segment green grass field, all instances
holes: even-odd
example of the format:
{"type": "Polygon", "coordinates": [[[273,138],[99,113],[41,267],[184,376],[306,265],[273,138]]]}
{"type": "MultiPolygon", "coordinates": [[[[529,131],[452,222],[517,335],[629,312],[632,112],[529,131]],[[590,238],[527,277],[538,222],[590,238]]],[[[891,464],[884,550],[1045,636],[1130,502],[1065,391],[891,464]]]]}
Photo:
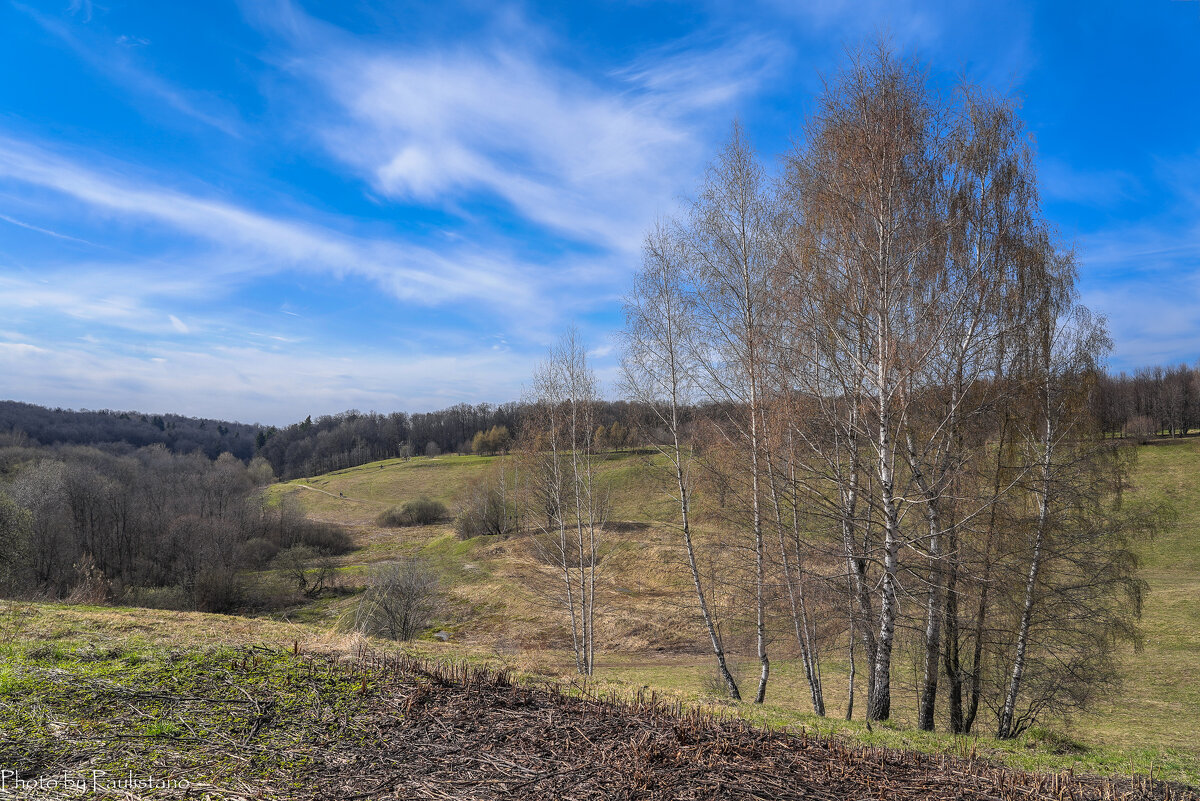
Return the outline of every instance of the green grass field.
{"type": "Polygon", "coordinates": [[[1077,721],[1080,738],[1112,745],[1124,744],[1141,748],[1176,747],[1200,756],[1200,437],[1180,440],[1166,440],[1140,447],[1131,503],[1168,501],[1178,517],[1152,541],[1141,543],[1142,575],[1149,585],[1142,624],[1146,639],[1144,651],[1126,653],[1124,691],[1100,712],[1077,721]]]}

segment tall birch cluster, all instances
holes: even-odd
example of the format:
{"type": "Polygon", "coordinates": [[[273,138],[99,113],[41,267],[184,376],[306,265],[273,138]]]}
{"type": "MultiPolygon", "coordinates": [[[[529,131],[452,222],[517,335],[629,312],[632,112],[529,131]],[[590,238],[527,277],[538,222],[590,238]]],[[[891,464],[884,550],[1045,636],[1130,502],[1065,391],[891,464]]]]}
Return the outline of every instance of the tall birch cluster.
{"type": "Polygon", "coordinates": [[[919,67],[880,47],[859,53],[826,87],[795,146],[769,172],[738,125],[706,173],[699,190],[680,218],[660,221],[646,240],[643,268],[626,303],[625,393],[652,411],[658,424],[653,436],[679,512],[678,526],[698,615],[730,696],[766,699],[773,651],[799,656],[815,713],[824,715],[830,661],[848,666],[848,719],[859,702],[868,720],[889,720],[897,692],[912,692],[919,728],[970,732],[982,708],[993,712],[1000,737],[1015,736],[1044,714],[1081,706],[1114,680],[1115,643],[1135,637],[1141,590],[1128,544],[1138,528],[1120,504],[1128,456],[1098,434],[1090,395],[1109,345],[1103,324],[1075,301],[1075,261],[1041,213],[1031,144],[1012,100],[965,83],[939,95],[919,67]],[[698,566],[721,559],[738,578],[744,614],[722,625],[712,601],[718,589],[698,566]],[[738,688],[728,664],[732,637],[759,662],[756,688],[738,688]]]}

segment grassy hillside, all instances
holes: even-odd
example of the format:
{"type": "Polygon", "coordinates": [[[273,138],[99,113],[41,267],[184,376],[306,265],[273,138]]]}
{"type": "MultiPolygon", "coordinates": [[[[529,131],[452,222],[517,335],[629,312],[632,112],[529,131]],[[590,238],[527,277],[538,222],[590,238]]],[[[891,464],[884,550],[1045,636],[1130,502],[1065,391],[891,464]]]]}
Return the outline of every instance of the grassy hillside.
{"type": "Polygon", "coordinates": [[[1123,743],[1144,748],[1174,746],[1200,755],[1200,642],[1200,438],[1166,440],[1140,447],[1131,503],[1146,501],[1169,501],[1178,516],[1155,540],[1141,543],[1142,575],[1149,585],[1143,620],[1146,647],[1140,652],[1130,651],[1125,658],[1125,681],[1122,693],[1100,713],[1079,721],[1080,731],[1087,739],[1114,744],[1123,743]]]}
{"type": "MultiPolygon", "coordinates": [[[[1030,767],[1051,767],[1065,761],[1081,769],[1162,771],[1190,782],[1200,781],[1200,629],[1200,438],[1141,446],[1131,503],[1169,500],[1179,516],[1156,540],[1140,544],[1149,591],[1144,617],[1145,649],[1125,654],[1125,687],[1120,695],[1092,713],[1036,730],[1017,744],[989,743],[987,747],[1030,767]]],[[[543,573],[524,539],[457,541],[448,523],[412,529],[385,529],[374,525],[374,517],[385,508],[426,494],[453,509],[465,488],[493,465],[493,458],[448,456],[433,459],[393,460],[279,485],[273,492],[295,495],[312,515],[350,525],[364,549],[345,558],[345,571],[360,570],[362,565],[400,553],[420,553],[444,570],[454,597],[452,643],[493,650],[541,673],[569,675],[565,628],[558,610],[545,599],[541,584],[554,578],[543,573]]],[[[668,527],[652,527],[618,536],[608,570],[599,641],[605,652],[599,658],[598,680],[624,685],[647,685],[697,700],[710,670],[691,605],[677,535],[668,527]]],[[[799,665],[790,659],[787,639],[779,638],[767,706],[745,712],[761,721],[845,728],[874,741],[943,748],[945,737],[912,732],[916,696],[903,690],[894,701],[894,722],[868,735],[858,725],[835,722],[845,704],[844,666],[833,653],[827,660],[826,694],[831,718],[821,722],[806,715],[807,689],[799,665]]],[[[641,457],[625,454],[604,463],[604,480],[613,490],[615,520],[668,520],[672,510],[641,457]]],[[[745,673],[755,671],[746,648],[745,673]]],[[[339,611],[333,607],[323,613],[331,620],[339,611]]]]}
{"type": "MultiPolygon", "coordinates": [[[[392,529],[375,524],[376,517],[387,508],[424,496],[443,502],[453,513],[468,487],[495,467],[500,457],[443,456],[386,461],[274,486],[271,492],[295,497],[311,517],[348,525],[361,549],[338,560],[347,582],[362,581],[361,573],[373,563],[405,555],[419,555],[435,565],[452,594],[446,623],[459,642],[488,645],[510,652],[568,646],[569,631],[556,605],[557,575],[541,562],[529,538],[459,540],[449,519],[433,525],[392,529]]],[[[696,649],[691,607],[680,603],[675,588],[686,578],[680,571],[679,544],[671,529],[642,526],[636,532],[613,535],[599,607],[615,611],[598,620],[598,634],[609,649],[621,652],[696,649]]],[[[670,500],[653,490],[653,478],[645,467],[645,456],[623,454],[602,463],[602,483],[612,492],[611,522],[626,524],[669,517],[670,500]]],[[[321,610],[324,622],[334,622],[354,601],[351,597],[321,610]]]]}
{"type": "MultiPolygon", "coordinates": [[[[336,624],[355,600],[337,594],[273,620],[147,610],[14,604],[0,608],[0,763],[35,771],[81,764],[115,772],[157,766],[234,795],[268,783],[278,795],[328,773],[333,758],[351,763],[391,742],[391,729],[378,727],[381,700],[370,677],[328,666],[359,648],[362,640],[338,631],[336,624]]],[[[1144,575],[1150,586],[1145,615],[1146,649],[1125,654],[1125,691],[1100,710],[1072,721],[1055,721],[1011,743],[913,731],[915,701],[910,690],[897,691],[894,721],[867,731],[861,722],[844,723],[845,667],[833,655],[825,662],[829,719],[806,714],[808,689],[783,637],[776,643],[768,704],[718,707],[758,724],[835,734],[867,746],[893,746],[946,755],[979,754],[1022,769],[1100,774],[1135,773],[1200,785],[1200,640],[1194,625],[1200,620],[1200,438],[1142,447],[1132,502],[1170,500],[1178,511],[1177,521],[1156,540],[1142,544],[1144,575]]],[[[343,582],[355,586],[372,563],[403,554],[421,554],[439,569],[450,600],[438,626],[451,636],[447,643],[427,639],[403,647],[409,652],[501,668],[530,681],[580,689],[572,673],[561,612],[546,598],[554,577],[537,562],[526,538],[458,540],[449,521],[417,528],[387,529],[373,523],[383,509],[426,494],[453,508],[468,486],[494,466],[496,459],[448,456],[379,463],[270,488],[274,495],[292,495],[315,516],[348,524],[362,548],[339,559],[343,582]]],[[[711,669],[689,600],[677,534],[668,527],[635,528],[616,534],[607,568],[597,675],[586,690],[629,698],[651,691],[686,705],[714,703],[703,687],[711,669]]],[[[667,519],[671,510],[640,456],[626,454],[603,463],[603,479],[614,491],[613,521],[667,519]]],[[[740,647],[745,674],[752,673],[752,647],[740,647]]]]}

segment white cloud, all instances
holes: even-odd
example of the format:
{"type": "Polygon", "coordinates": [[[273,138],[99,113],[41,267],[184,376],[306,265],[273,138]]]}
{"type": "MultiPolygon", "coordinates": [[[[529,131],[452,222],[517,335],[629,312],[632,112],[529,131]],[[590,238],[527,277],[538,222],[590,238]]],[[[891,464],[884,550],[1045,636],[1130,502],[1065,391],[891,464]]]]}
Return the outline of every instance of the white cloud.
{"type": "Polygon", "coordinates": [[[535,306],[537,276],[501,254],[464,246],[443,251],[381,239],[367,239],[347,235],[317,224],[262,215],[234,204],[158,187],[144,180],[134,183],[118,175],[101,173],[38,147],[0,137],[0,177],[51,190],[114,218],[159,224],[203,240],[237,258],[214,259],[204,268],[209,274],[226,272],[228,279],[275,273],[285,269],[313,270],[325,274],[362,276],[379,284],[395,297],[424,304],[439,304],[462,298],[479,298],[524,311],[535,306]]]}
{"type": "Polygon", "coordinates": [[[64,273],[44,273],[36,279],[0,274],[0,309],[10,318],[38,319],[47,330],[52,330],[65,319],[96,323],[143,335],[164,336],[173,332],[184,333],[179,327],[184,325],[177,317],[161,312],[157,307],[160,303],[193,300],[210,292],[212,288],[193,281],[166,280],[155,282],[152,275],[134,265],[103,265],[77,264],[64,273]]]}
{"type": "Polygon", "coordinates": [[[59,233],[55,231],[30,224],[0,213],[0,220],[19,227],[55,238],[63,240],[91,246],[96,246],[89,241],[59,233]]]}
{"type": "Polygon", "coordinates": [[[173,328],[179,333],[184,334],[189,334],[190,332],[189,327],[175,315],[169,315],[169,319],[173,328]]]}
{"type": "Polygon", "coordinates": [[[505,401],[521,396],[521,379],[533,369],[534,358],[485,348],[448,355],[429,355],[412,359],[371,351],[336,354],[310,350],[279,352],[244,346],[201,351],[166,345],[126,348],[102,342],[91,345],[11,343],[0,342],[0,373],[22,390],[21,400],[48,405],[129,408],[286,425],[309,414],[337,413],[348,408],[421,411],[442,408],[461,402],[505,401]]]}
{"type": "Polygon", "coordinates": [[[599,76],[586,76],[511,42],[411,51],[387,49],[351,39],[343,32],[293,13],[292,22],[304,28],[303,47],[288,63],[302,78],[324,88],[335,109],[314,123],[316,133],[337,158],[358,170],[380,192],[395,199],[458,209],[458,203],[481,194],[502,198],[523,218],[574,238],[628,253],[636,250],[648,221],[692,185],[708,148],[706,133],[714,119],[726,124],[734,101],[751,88],[778,50],[765,35],[695,50],[661,51],[599,76]]]}
{"type": "Polygon", "coordinates": [[[28,343],[18,342],[0,342],[0,359],[23,359],[27,357],[39,357],[48,352],[44,349],[28,343]]]}
{"type": "Polygon", "coordinates": [[[1165,219],[1084,235],[1080,250],[1081,300],[1092,309],[1106,316],[1114,342],[1113,366],[1117,369],[1131,369],[1147,365],[1176,363],[1181,360],[1191,363],[1200,358],[1200,273],[1200,227],[1193,225],[1172,225],[1165,219]]]}

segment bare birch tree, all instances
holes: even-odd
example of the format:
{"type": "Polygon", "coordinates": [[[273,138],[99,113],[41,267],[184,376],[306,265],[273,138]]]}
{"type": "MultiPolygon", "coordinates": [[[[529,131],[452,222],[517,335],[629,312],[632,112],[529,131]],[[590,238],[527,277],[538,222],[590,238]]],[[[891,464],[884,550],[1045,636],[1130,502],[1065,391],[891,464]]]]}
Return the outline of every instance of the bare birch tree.
{"type": "Polygon", "coordinates": [[[936,333],[926,312],[936,286],[939,249],[945,229],[937,213],[941,122],[919,71],[895,58],[882,45],[872,53],[855,56],[848,69],[828,85],[808,130],[807,143],[789,158],[794,197],[806,204],[799,223],[820,229],[803,240],[820,253],[819,268],[835,271],[821,282],[833,289],[818,296],[835,305],[818,313],[830,325],[822,335],[859,337],[838,347],[839,357],[826,363],[840,384],[862,383],[848,392],[863,404],[854,417],[856,441],[871,444],[876,492],[870,501],[877,509],[881,525],[879,608],[868,718],[888,719],[891,705],[891,662],[902,590],[900,552],[906,541],[901,527],[906,511],[899,463],[901,435],[914,376],[924,365],[936,333]]]}
{"type": "Polygon", "coordinates": [[[701,375],[700,390],[705,398],[727,410],[720,420],[721,433],[731,444],[736,442],[746,452],[751,533],[753,537],[756,648],[761,668],[754,702],[764,702],[770,671],[768,651],[766,557],[763,527],[765,374],[769,361],[769,274],[778,252],[773,208],[764,171],[739,124],[735,124],[731,137],[707,171],[699,195],[690,208],[688,218],[689,255],[694,264],[695,290],[693,356],[701,375]]]}
{"type": "Polygon", "coordinates": [[[540,536],[534,540],[543,558],[560,572],[561,585],[560,605],[567,611],[571,628],[572,646],[578,673],[591,676],[595,667],[595,619],[598,576],[603,554],[603,531],[607,517],[608,499],[597,483],[594,432],[596,427],[595,404],[598,397],[598,383],[587,362],[586,352],[576,330],[571,329],[543,362],[533,378],[534,412],[528,417],[525,435],[527,467],[523,472],[540,536]]]}
{"type": "MultiPolygon", "coordinates": [[[[1114,680],[1114,643],[1135,637],[1140,591],[1128,545],[1139,527],[1120,505],[1124,458],[1095,435],[1095,402],[1088,393],[1107,344],[1102,329],[1075,301],[1072,255],[1056,247],[1039,205],[1031,143],[1013,101],[964,84],[943,98],[920,70],[881,44],[852,56],[847,69],[827,83],[801,141],[783,160],[781,180],[772,187],[739,127],[714,162],[683,223],[655,231],[630,318],[629,394],[656,408],[663,428],[672,433],[677,495],[690,497],[678,431],[681,397],[703,400],[708,431],[702,462],[714,505],[754,553],[755,636],[762,667],[756,701],[763,700],[770,669],[766,645],[790,620],[817,714],[824,713],[820,620],[843,615],[850,655],[848,719],[854,712],[859,645],[865,653],[868,721],[891,716],[893,655],[898,647],[915,654],[919,728],[933,730],[944,676],[951,731],[970,732],[982,704],[995,711],[1001,736],[1015,736],[1041,714],[1084,704],[1094,689],[1114,680]],[[680,353],[662,343],[662,282],[667,263],[677,280],[680,353]],[[765,535],[774,527],[778,562],[770,561],[765,535]],[[671,366],[686,365],[685,394],[671,366]],[[832,602],[821,597],[830,588],[843,596],[832,602]]],[[[706,601],[692,546],[688,547],[698,601],[706,601]]],[[[1186,401],[1170,396],[1174,428],[1186,401]]],[[[691,502],[680,501],[686,527],[695,516],[691,502]]],[[[706,610],[713,650],[721,657],[719,639],[706,610]]]]}
{"type": "Polygon", "coordinates": [[[665,443],[653,443],[673,472],[675,499],[680,511],[679,525],[698,606],[726,691],[733,700],[741,700],[740,690],[728,667],[722,639],[715,624],[706,589],[699,568],[692,530],[691,451],[683,431],[682,410],[694,402],[697,366],[694,359],[692,305],[688,290],[686,247],[679,231],[668,223],[660,223],[645,240],[643,267],[625,303],[626,326],[624,330],[625,345],[622,371],[625,394],[651,411],[655,419],[668,435],[665,443]]]}
{"type": "Polygon", "coordinates": [[[1123,515],[1120,508],[1126,456],[1098,433],[1089,397],[1100,359],[1110,346],[1102,322],[1074,303],[1070,289],[1071,255],[1048,251],[1045,256],[1069,280],[1050,283],[1039,293],[1022,367],[1030,389],[1029,404],[1018,419],[1020,450],[1029,469],[1024,486],[1028,511],[1018,539],[1024,559],[1013,566],[1023,571],[1023,582],[1012,582],[1018,612],[1007,651],[999,662],[1008,667],[998,707],[997,736],[1007,738],[1019,735],[1043,713],[1081,705],[1116,682],[1112,645],[1121,640],[1138,641],[1134,623],[1140,612],[1144,583],[1135,577],[1137,561],[1127,546],[1135,534],[1156,524],[1158,513],[1123,515]]]}

